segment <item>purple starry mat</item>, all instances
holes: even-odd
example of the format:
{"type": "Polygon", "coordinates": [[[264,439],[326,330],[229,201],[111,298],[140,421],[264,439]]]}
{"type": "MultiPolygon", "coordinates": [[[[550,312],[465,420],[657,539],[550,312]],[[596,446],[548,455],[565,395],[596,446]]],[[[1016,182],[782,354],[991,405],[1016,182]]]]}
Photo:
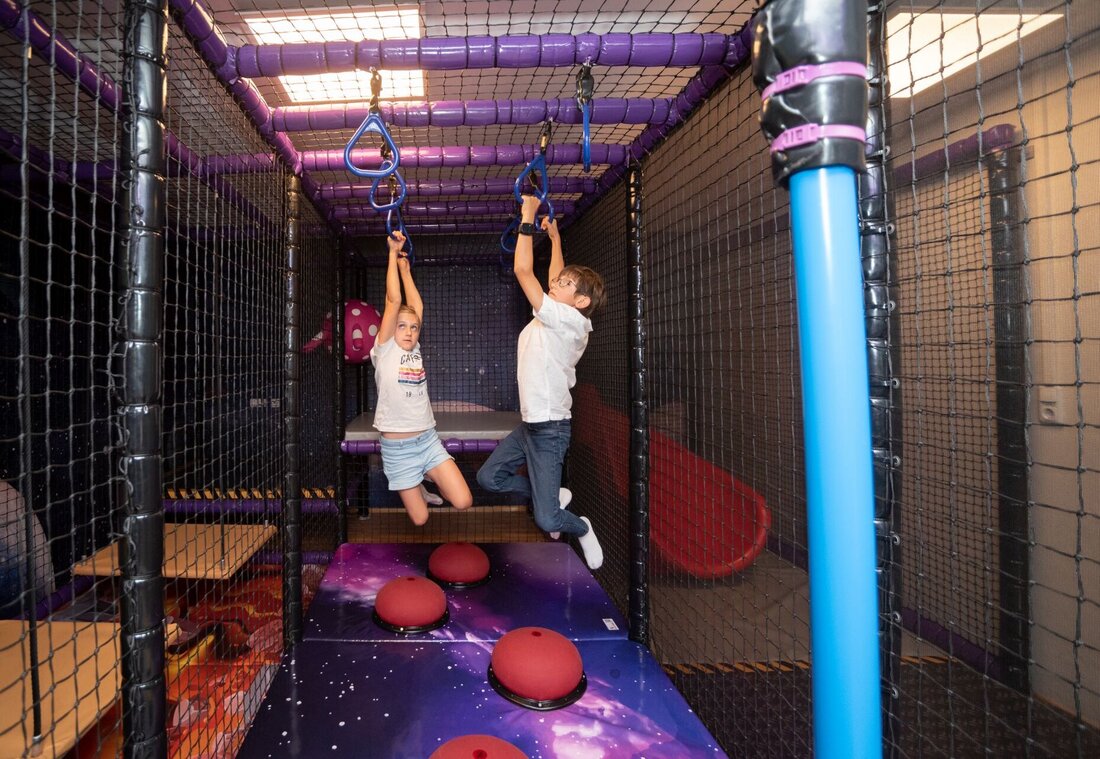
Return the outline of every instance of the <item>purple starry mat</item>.
{"type": "Polygon", "coordinates": [[[587,691],[576,703],[556,711],[534,711],[514,705],[495,692],[485,679],[493,643],[347,643],[308,641],[299,645],[282,663],[238,755],[238,759],[272,759],[341,756],[426,759],[437,747],[454,737],[475,733],[492,735],[511,742],[532,759],[559,759],[563,757],[599,757],[603,759],[694,759],[726,756],[646,649],[630,641],[582,641],[577,644],[588,681],[587,691]]]}
{"type": "Polygon", "coordinates": [[[428,559],[436,544],[344,544],[337,550],[310,605],[304,633],[304,640],[353,641],[494,641],[513,628],[536,625],[553,629],[573,640],[626,639],[627,624],[588,569],[568,545],[557,543],[515,543],[511,544],[479,544],[490,560],[490,581],[479,587],[463,589],[445,589],[451,620],[440,629],[416,635],[405,635],[385,630],[374,623],[372,616],[376,594],[391,579],[404,575],[426,575],[428,559]]]}

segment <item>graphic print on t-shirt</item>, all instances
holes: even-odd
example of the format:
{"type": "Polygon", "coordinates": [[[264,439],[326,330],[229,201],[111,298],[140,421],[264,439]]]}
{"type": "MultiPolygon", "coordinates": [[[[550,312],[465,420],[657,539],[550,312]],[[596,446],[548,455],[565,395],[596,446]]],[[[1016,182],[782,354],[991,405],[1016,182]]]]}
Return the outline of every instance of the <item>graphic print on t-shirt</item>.
{"type": "Polygon", "coordinates": [[[414,353],[407,353],[401,356],[401,364],[398,370],[398,385],[423,385],[426,381],[426,373],[423,366],[421,354],[418,352],[414,353]]]}

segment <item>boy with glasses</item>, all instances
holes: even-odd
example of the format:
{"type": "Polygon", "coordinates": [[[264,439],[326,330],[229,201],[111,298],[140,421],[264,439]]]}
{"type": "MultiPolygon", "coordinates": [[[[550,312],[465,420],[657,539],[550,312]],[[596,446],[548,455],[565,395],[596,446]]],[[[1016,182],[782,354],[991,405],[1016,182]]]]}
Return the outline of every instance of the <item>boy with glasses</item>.
{"type": "Polygon", "coordinates": [[[594,570],[602,565],[603,553],[588,517],[577,517],[566,509],[572,497],[569,490],[560,487],[563,461],[570,442],[572,401],[570,391],[576,381],[575,367],[587,345],[592,326],[590,318],[605,302],[604,283],[599,274],[585,266],[565,266],[557,222],[543,219],[542,226],[550,238],[549,292],[544,292],[533,271],[533,245],[534,221],[540,202],[535,196],[524,196],[513,270],[518,282],[533,309],[534,317],[520,334],[518,344],[518,385],[523,423],[498,445],[477,474],[479,485],[492,492],[514,492],[531,498],[536,525],[556,538],[561,533],[577,537],[588,566],[594,570]],[[516,471],[525,463],[528,476],[519,476],[516,471]]]}

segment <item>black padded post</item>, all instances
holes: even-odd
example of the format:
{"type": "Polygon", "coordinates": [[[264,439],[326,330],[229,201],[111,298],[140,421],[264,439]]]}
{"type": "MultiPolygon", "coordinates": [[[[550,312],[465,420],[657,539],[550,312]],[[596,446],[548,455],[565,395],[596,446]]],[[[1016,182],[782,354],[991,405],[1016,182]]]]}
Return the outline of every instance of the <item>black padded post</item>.
{"type": "Polygon", "coordinates": [[[887,165],[887,127],[889,123],[885,52],[886,16],[881,3],[868,10],[868,103],[866,172],[857,176],[860,211],[861,258],[864,278],[874,466],[876,557],[879,593],[879,626],[882,681],[884,755],[895,756],[900,746],[900,691],[902,630],[901,613],[901,568],[899,496],[901,452],[900,390],[895,375],[898,358],[890,344],[900,333],[891,305],[896,298],[891,290],[891,272],[896,271],[895,250],[891,220],[895,218],[887,165]]]}
{"type": "Polygon", "coordinates": [[[165,126],[168,19],[166,0],[126,0],[123,57],[123,136],[120,166],[124,198],[120,205],[118,265],[115,274],[121,299],[117,306],[113,377],[118,403],[118,422],[122,436],[121,469],[124,478],[118,491],[124,515],[119,545],[123,743],[123,755],[128,759],[155,759],[167,756],[163,555],[164,551],[164,518],[162,500],[161,391],[163,290],[165,247],[166,169],[165,126]]]}
{"type": "Polygon", "coordinates": [[[646,346],[642,193],[642,170],[638,163],[629,166],[627,177],[627,219],[629,267],[628,302],[631,343],[631,377],[629,398],[630,410],[630,501],[629,506],[631,535],[629,615],[630,638],[644,645],[648,643],[649,631],[648,564],[649,532],[649,433],[646,370],[646,346]]]}
{"type": "Polygon", "coordinates": [[[286,215],[285,310],[284,355],[285,383],[282,403],[285,441],[283,501],[283,628],[284,650],[288,650],[302,639],[302,591],[301,586],[302,556],[301,503],[301,419],[300,248],[299,231],[301,194],[299,177],[289,174],[286,179],[286,215]]]}

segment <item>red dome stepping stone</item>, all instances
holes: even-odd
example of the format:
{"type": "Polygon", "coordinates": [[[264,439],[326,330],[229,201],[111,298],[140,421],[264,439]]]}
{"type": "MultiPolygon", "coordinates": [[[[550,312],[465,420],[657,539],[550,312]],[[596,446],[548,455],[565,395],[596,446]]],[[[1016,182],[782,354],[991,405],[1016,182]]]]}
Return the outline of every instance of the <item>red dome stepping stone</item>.
{"type": "Polygon", "coordinates": [[[489,581],[490,566],[488,556],[479,546],[467,542],[452,542],[439,546],[430,554],[428,566],[428,577],[447,587],[458,589],[477,587],[489,581]]]}
{"type": "Polygon", "coordinates": [[[381,588],[376,597],[373,619],[381,628],[400,633],[418,633],[438,629],[450,619],[446,598],[439,585],[424,577],[412,576],[402,576],[388,582],[381,588]]]}
{"type": "Polygon", "coordinates": [[[442,745],[431,754],[429,759],[528,759],[527,755],[512,744],[496,737],[484,735],[468,735],[455,738],[442,745]]]}
{"type": "Polygon", "coordinates": [[[587,684],[579,651],[571,641],[555,631],[539,627],[524,627],[509,632],[498,641],[493,649],[488,675],[489,682],[498,693],[515,704],[539,711],[558,709],[574,703],[584,694],[587,684]]]}

